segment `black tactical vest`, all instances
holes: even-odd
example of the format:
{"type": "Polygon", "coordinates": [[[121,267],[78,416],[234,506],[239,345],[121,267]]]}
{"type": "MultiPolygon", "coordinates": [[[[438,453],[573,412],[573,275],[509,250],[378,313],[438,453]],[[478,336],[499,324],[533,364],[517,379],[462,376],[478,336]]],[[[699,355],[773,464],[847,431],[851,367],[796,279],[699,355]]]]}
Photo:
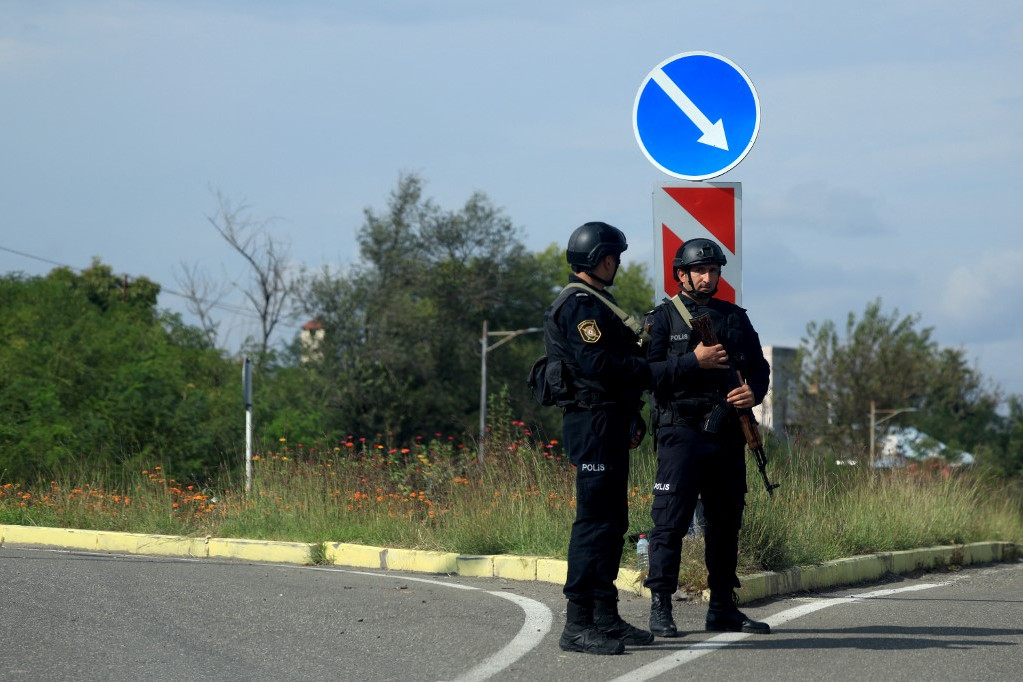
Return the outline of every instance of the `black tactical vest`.
{"type": "MultiPolygon", "coordinates": [[[[678,384],[670,396],[655,396],[655,405],[660,413],[662,422],[675,423],[703,417],[726,396],[730,388],[730,377],[726,374],[730,370],[710,371],[701,370],[685,381],[678,384]]],[[[716,305],[716,299],[711,299],[708,303],[686,306],[694,317],[710,313],[713,327],[720,340],[731,356],[735,348],[741,348],[741,321],[732,319],[731,311],[725,306],[716,305]]],[[[679,356],[692,351],[700,343],[698,338],[669,299],[664,299],[663,305],[669,319],[669,334],[668,355],[679,356]]]]}
{"type": "MultiPolygon", "coordinates": [[[[561,331],[557,324],[557,315],[563,305],[570,297],[580,293],[579,289],[565,288],[544,314],[543,328],[548,360],[547,369],[547,380],[552,386],[559,386],[555,389],[556,403],[559,407],[579,407],[588,409],[596,406],[615,404],[621,402],[621,397],[610,394],[600,382],[584,377],[569,349],[561,331]]],[[[633,333],[619,321],[626,333],[633,333]]]]}

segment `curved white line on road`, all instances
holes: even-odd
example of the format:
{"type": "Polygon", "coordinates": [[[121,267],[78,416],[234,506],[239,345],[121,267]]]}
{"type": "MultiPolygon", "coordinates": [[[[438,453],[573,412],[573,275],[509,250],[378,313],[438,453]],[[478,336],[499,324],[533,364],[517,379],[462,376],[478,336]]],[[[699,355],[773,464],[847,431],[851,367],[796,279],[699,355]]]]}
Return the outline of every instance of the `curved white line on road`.
{"type": "Polygon", "coordinates": [[[414,577],[405,575],[392,575],[379,573],[375,573],[370,571],[361,571],[345,569],[318,567],[304,567],[316,570],[356,574],[383,578],[396,579],[405,581],[418,582],[444,586],[455,589],[470,590],[481,590],[477,587],[460,585],[431,579],[414,577]]]}
{"type": "MultiPolygon", "coordinates": [[[[506,599],[518,605],[525,612],[525,621],[516,636],[504,647],[457,678],[454,682],[480,682],[500,673],[509,667],[539,644],[550,630],[553,616],[549,608],[541,602],[516,594],[496,591],[487,591],[482,588],[405,575],[391,575],[366,571],[317,566],[300,566],[292,564],[262,564],[282,568],[348,573],[431,584],[455,589],[484,591],[491,595],[506,599]]],[[[150,558],[143,555],[126,555],[80,551],[54,550],[74,554],[81,554],[131,559],[150,558]]],[[[176,557],[157,557],[163,560],[205,563],[210,560],[176,557]]]]}
{"type": "Polygon", "coordinates": [[[546,605],[531,599],[516,594],[491,591],[489,594],[507,599],[519,605],[526,612],[526,619],[518,634],[502,649],[458,678],[453,682],[475,682],[488,679],[507,668],[539,644],[550,630],[552,623],[552,613],[546,605]]]}
{"type": "MultiPolygon", "coordinates": [[[[497,591],[486,591],[488,594],[509,600],[518,605],[525,612],[525,621],[516,636],[496,653],[485,659],[465,673],[456,678],[452,682],[481,682],[502,672],[539,645],[552,627],[553,615],[549,608],[541,602],[516,594],[497,591]]],[[[315,570],[349,573],[418,582],[465,590],[483,590],[481,588],[404,575],[399,576],[363,571],[333,568],[311,567],[315,570]]]]}
{"type": "MultiPolygon", "coordinates": [[[[612,682],[639,682],[651,679],[692,661],[704,655],[755,635],[744,633],[723,633],[702,641],[692,646],[660,659],[614,679],[612,682]]],[[[950,584],[951,580],[939,583],[929,583],[893,589],[886,589],[842,597],[821,600],[800,605],[762,619],[773,628],[810,613],[830,607],[898,593],[923,590],[950,584]]]]}

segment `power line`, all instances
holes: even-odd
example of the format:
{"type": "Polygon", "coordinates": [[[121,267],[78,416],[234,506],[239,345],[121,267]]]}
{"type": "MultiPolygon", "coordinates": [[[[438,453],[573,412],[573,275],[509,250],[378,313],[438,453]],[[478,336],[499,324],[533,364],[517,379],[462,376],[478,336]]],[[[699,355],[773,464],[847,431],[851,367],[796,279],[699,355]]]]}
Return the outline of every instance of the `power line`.
{"type": "Polygon", "coordinates": [[[20,256],[57,266],[70,268],[71,266],[61,263],[36,256],[12,249],[4,246],[0,246],[0,250],[6,251],[20,256]]]}
{"type": "MultiPolygon", "coordinates": [[[[229,312],[233,314],[258,320],[259,316],[247,309],[241,307],[203,299],[198,299],[165,287],[158,282],[154,282],[160,287],[160,292],[188,300],[196,300],[201,303],[207,303],[216,308],[229,312]]],[[[69,265],[0,245],[0,250],[20,256],[59,267],[63,267],[79,273],[84,272],[84,269],[69,265]]],[[[138,277],[130,276],[136,279],[138,277]]]]}

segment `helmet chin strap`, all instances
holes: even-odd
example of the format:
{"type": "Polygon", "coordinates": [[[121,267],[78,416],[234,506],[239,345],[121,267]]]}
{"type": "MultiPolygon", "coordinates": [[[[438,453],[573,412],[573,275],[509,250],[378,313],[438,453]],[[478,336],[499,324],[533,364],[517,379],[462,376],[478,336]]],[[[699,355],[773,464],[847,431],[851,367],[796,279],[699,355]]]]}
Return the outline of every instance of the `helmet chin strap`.
{"type": "Polygon", "coordinates": [[[586,274],[602,284],[606,287],[612,286],[619,269],[619,266],[616,266],[611,276],[610,280],[603,278],[596,274],[591,270],[587,270],[586,274]]]}

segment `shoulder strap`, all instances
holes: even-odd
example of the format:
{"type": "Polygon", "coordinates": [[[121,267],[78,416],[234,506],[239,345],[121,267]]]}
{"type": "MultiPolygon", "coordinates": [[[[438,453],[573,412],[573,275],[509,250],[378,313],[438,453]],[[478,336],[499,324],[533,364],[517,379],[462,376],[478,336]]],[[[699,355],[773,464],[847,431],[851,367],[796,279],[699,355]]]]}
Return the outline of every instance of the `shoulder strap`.
{"type": "Polygon", "coordinates": [[[691,329],[692,327],[691,321],[693,316],[681,300],[679,295],[677,294],[669,298],[681,316],[686,325],[691,329]]]}
{"type": "MultiPolygon", "coordinates": [[[[602,302],[616,314],[624,324],[640,338],[645,340],[648,336],[640,323],[625,311],[610,300],[603,296],[597,295],[596,298],[602,302]]],[[[577,282],[571,282],[564,287],[563,292],[571,288],[580,289],[588,293],[594,293],[589,287],[577,282]]]]}
{"type": "Polygon", "coordinates": [[[566,302],[569,297],[570,291],[567,285],[559,294],[551,304],[551,314],[556,315],[561,306],[566,302]]]}

